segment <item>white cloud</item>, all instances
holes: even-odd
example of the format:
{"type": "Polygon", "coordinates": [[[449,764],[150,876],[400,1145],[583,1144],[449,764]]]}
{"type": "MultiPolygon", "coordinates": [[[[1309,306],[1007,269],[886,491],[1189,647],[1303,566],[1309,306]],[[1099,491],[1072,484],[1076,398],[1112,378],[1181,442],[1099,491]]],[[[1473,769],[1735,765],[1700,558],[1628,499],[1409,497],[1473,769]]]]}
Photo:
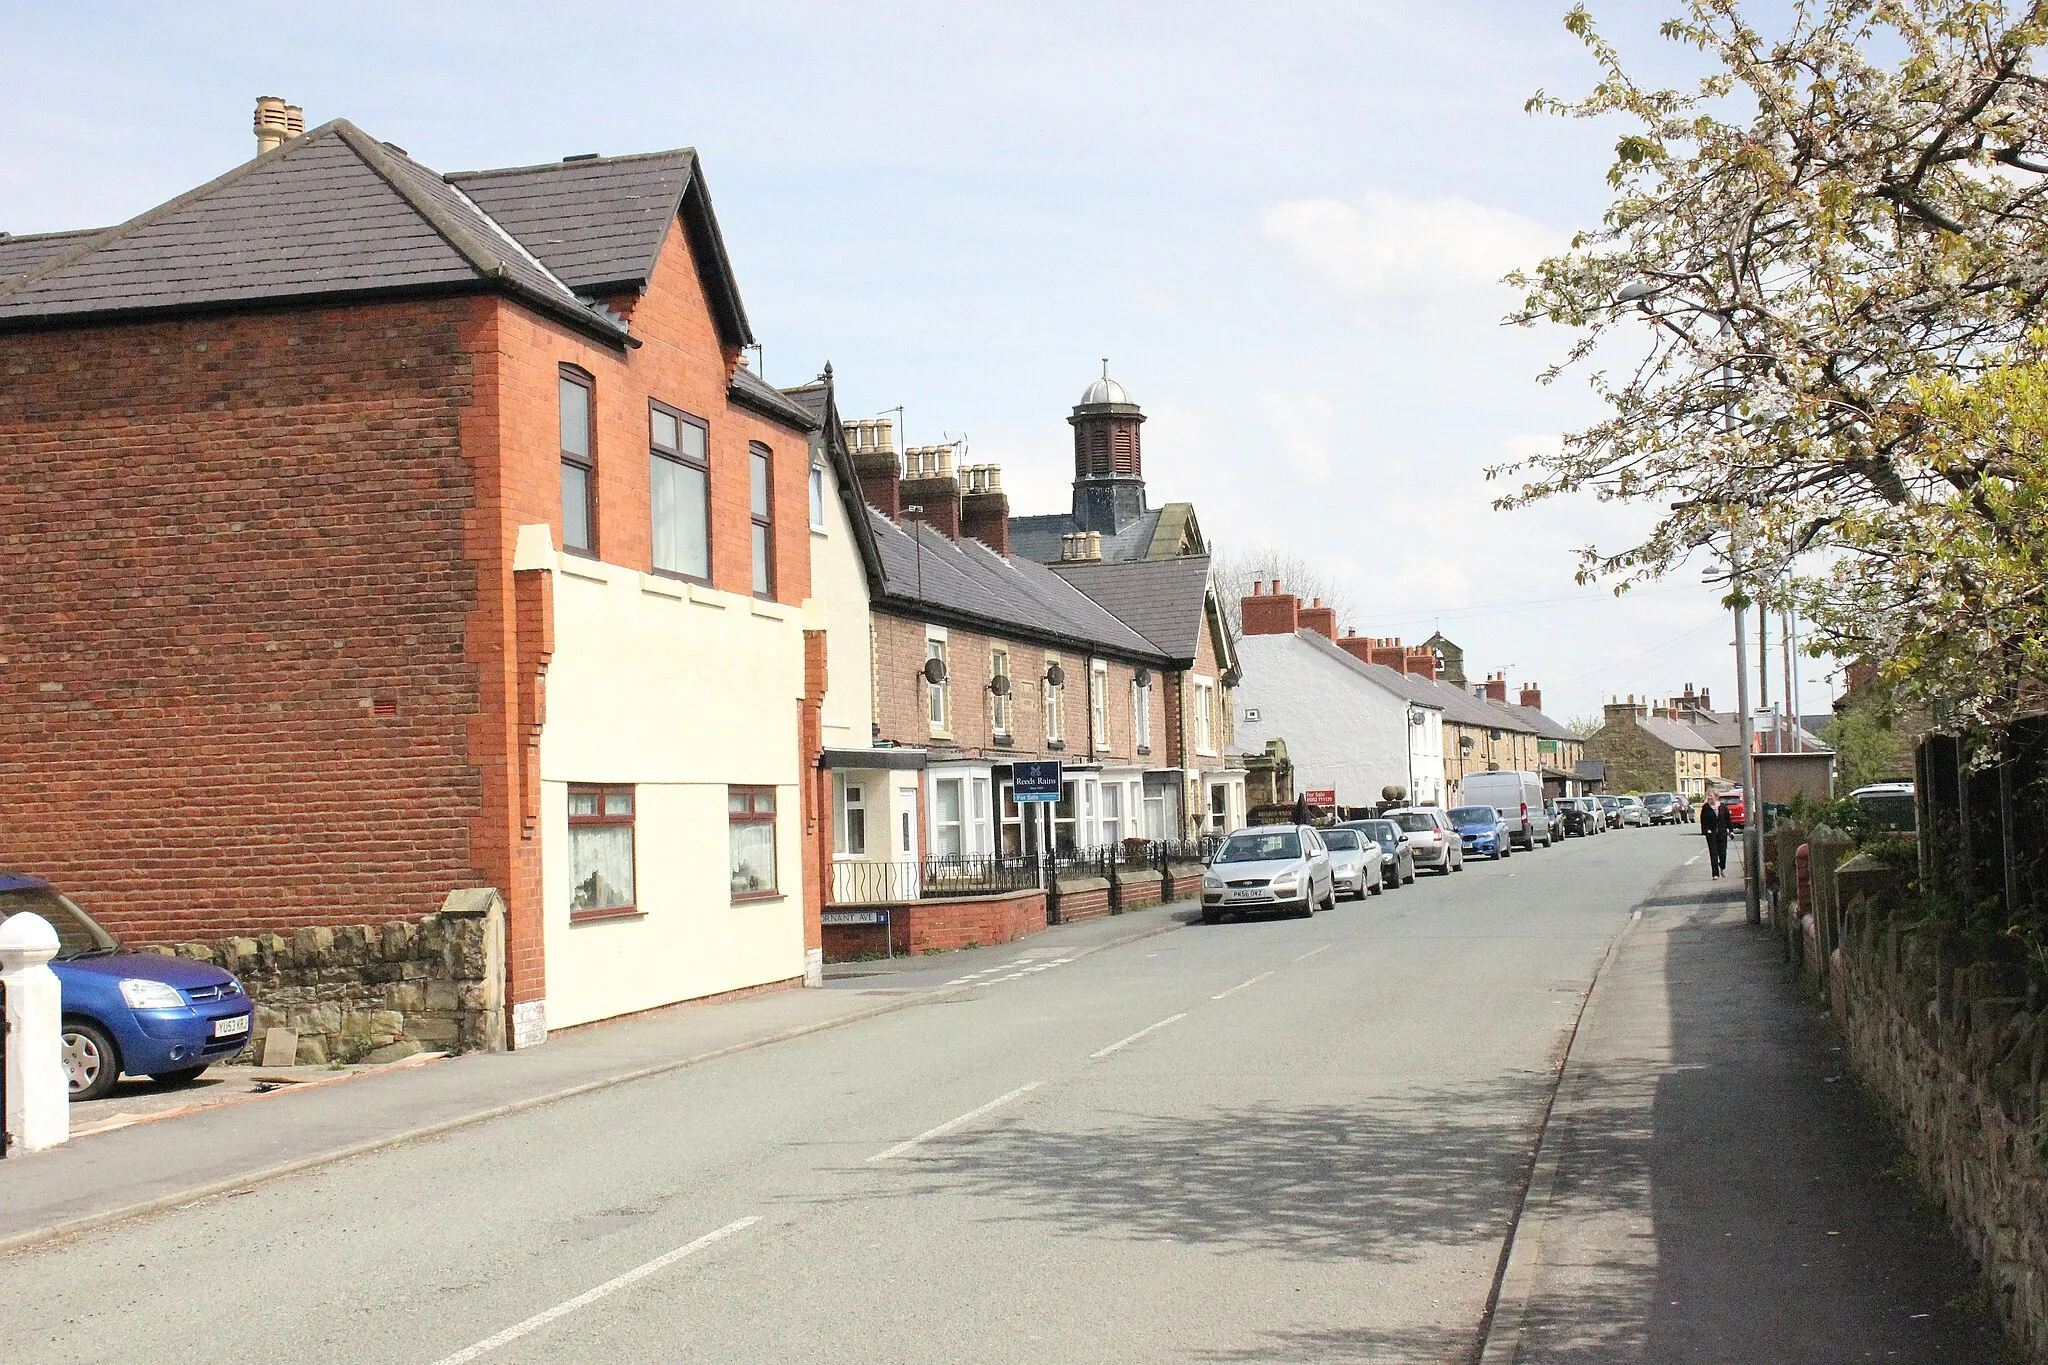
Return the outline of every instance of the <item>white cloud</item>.
{"type": "Polygon", "coordinates": [[[1319,480],[1328,478],[1332,465],[1331,441],[1334,425],[1334,413],[1330,400],[1317,393],[1286,394],[1268,391],[1260,396],[1261,407],[1277,442],[1280,454],[1300,473],[1319,480]]]}
{"type": "Polygon", "coordinates": [[[1286,246],[1319,273],[1344,289],[1370,294],[1413,294],[1431,290],[1488,288],[1514,267],[1531,265],[1561,244],[1559,235],[1524,215],[1459,198],[1422,201],[1372,192],[1356,204],[1325,198],[1285,201],[1266,210],[1260,224],[1267,235],[1286,246]]]}

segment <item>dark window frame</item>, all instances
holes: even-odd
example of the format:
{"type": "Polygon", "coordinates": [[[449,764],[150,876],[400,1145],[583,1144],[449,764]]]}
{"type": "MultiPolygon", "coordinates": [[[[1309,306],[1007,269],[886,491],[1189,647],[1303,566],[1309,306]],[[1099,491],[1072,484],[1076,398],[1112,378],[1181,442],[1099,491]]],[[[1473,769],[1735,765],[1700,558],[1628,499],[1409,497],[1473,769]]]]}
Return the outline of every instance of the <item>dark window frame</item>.
{"type": "Polygon", "coordinates": [[[576,815],[571,808],[567,821],[570,827],[625,827],[629,833],[634,903],[625,906],[570,909],[570,923],[574,924],[615,919],[645,917],[638,905],[637,816],[638,807],[636,786],[632,784],[570,783],[568,787],[568,796],[591,795],[596,797],[596,813],[592,815],[576,815]],[[626,795],[630,809],[622,816],[608,813],[609,797],[621,793],[626,795]]]}
{"type": "Polygon", "coordinates": [[[649,397],[648,441],[650,466],[649,513],[649,569],[656,576],[708,586],[712,583],[711,569],[715,563],[716,529],[712,509],[709,422],[674,406],[649,397]],[[700,576],[653,566],[653,504],[651,480],[651,461],[662,458],[698,471],[704,478],[705,575],[700,576]],[[679,423],[697,428],[703,436],[705,453],[701,461],[678,449],[665,449],[654,442],[652,416],[657,411],[672,417],[679,423]]]}
{"type": "Polygon", "coordinates": [[[765,825],[770,832],[770,870],[775,882],[768,889],[731,893],[732,903],[739,903],[780,899],[784,896],[779,884],[779,835],[777,828],[779,793],[773,785],[728,784],[729,874],[731,859],[731,829],[743,825],[765,825]],[[731,810],[731,800],[736,796],[746,799],[747,808],[744,812],[731,810]],[[756,803],[765,795],[770,801],[769,809],[765,813],[758,810],[756,803]]]}
{"type": "MultiPolygon", "coordinates": [[[[762,528],[762,553],[766,564],[750,562],[750,592],[758,599],[772,601],[776,599],[776,559],[774,539],[775,493],[773,480],[775,471],[774,451],[762,442],[749,442],[749,504],[750,528],[762,528]],[[766,463],[766,474],[762,482],[766,511],[756,511],[753,498],[753,477],[756,460],[766,463]],[[755,586],[757,578],[765,582],[766,588],[755,586]]],[[[753,557],[752,533],[750,529],[750,561],[753,557]]]]}
{"type": "Polygon", "coordinates": [[[589,532],[587,545],[571,546],[567,539],[568,520],[566,502],[562,508],[563,550],[590,558],[598,557],[601,540],[598,499],[595,376],[569,361],[558,364],[558,444],[559,440],[559,410],[562,383],[573,385],[585,391],[587,453],[572,452],[565,447],[559,451],[562,465],[572,465],[582,470],[585,478],[585,520],[589,532]]]}

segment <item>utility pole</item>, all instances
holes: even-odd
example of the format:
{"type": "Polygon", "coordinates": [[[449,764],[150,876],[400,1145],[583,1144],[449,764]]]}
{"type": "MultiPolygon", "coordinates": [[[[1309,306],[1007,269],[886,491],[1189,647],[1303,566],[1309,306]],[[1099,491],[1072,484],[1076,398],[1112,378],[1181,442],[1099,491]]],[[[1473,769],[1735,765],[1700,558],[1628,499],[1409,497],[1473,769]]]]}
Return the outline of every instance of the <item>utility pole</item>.
{"type": "MultiPolygon", "coordinates": [[[[1790,719],[1790,752],[1803,752],[1803,733],[1798,702],[1794,661],[1796,648],[1792,609],[1788,606],[1781,611],[1781,652],[1783,664],[1783,686],[1781,694],[1790,719]]],[[[1788,732],[1781,730],[1780,751],[1788,751],[1784,736],[1788,732]]]]}
{"type": "Polygon", "coordinates": [[[1761,923],[1760,887],[1761,875],[1760,813],[1757,807],[1753,760],[1754,720],[1750,704],[1745,613],[1746,597],[1743,593],[1739,553],[1731,543],[1731,599],[1734,613],[1740,775],[1745,814],[1743,837],[1744,896],[1747,923],[1755,926],[1761,923]]]}

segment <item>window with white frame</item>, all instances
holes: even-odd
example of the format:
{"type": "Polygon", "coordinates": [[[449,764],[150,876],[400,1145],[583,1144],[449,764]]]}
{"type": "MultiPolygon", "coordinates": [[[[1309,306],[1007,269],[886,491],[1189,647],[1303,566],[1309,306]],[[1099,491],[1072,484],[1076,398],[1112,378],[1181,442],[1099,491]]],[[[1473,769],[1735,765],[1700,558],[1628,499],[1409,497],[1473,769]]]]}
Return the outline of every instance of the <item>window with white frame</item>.
{"type": "Polygon", "coordinates": [[[971,809],[972,825],[970,848],[976,855],[990,852],[991,789],[990,778],[977,776],[971,781],[972,801],[971,809]]]}
{"type": "Polygon", "coordinates": [[[1101,836],[1103,844],[1113,846],[1119,843],[1126,833],[1123,822],[1123,809],[1124,789],[1121,784],[1105,783],[1101,789],[1101,836]]]}
{"type": "Polygon", "coordinates": [[[867,828],[866,789],[861,783],[842,780],[835,826],[835,854],[844,857],[864,857],[866,853],[866,834],[867,828]]]}
{"type": "Polygon", "coordinates": [[[1000,737],[1008,737],[1011,733],[1011,699],[1009,686],[994,690],[995,679],[1003,679],[1007,685],[1009,677],[1009,657],[1006,649],[997,647],[991,649],[990,661],[991,695],[991,723],[994,734],[1000,737]]]}
{"type": "Polygon", "coordinates": [[[1214,684],[1212,680],[1197,677],[1194,681],[1194,719],[1193,726],[1197,753],[1211,756],[1216,752],[1214,726],[1214,684]]]}
{"type": "Polygon", "coordinates": [[[932,853],[939,857],[958,857],[965,852],[964,837],[963,780],[959,778],[939,778],[933,782],[932,836],[932,853]]]}
{"type": "Polygon", "coordinates": [[[945,735],[950,729],[949,693],[950,679],[946,671],[947,661],[947,642],[943,636],[927,636],[927,667],[935,661],[940,667],[927,673],[928,715],[931,732],[945,735]],[[933,672],[938,674],[940,681],[929,681],[933,672]]]}
{"type": "MultiPolygon", "coordinates": [[[[1015,800],[1014,785],[1010,782],[1002,782],[998,791],[1000,815],[999,824],[1000,841],[997,851],[1005,857],[1020,857],[1024,851],[1025,806],[1015,800]]],[[[1031,809],[1034,813],[1038,807],[1032,805],[1031,809]]]]}
{"type": "Polygon", "coordinates": [[[1172,837],[1168,815],[1168,793],[1164,784],[1148,783],[1144,789],[1143,799],[1146,836],[1153,839],[1166,839],[1172,837]]]}
{"type": "Polygon", "coordinates": [[[1108,710],[1108,672],[1106,663],[1096,662],[1091,665],[1090,678],[1090,718],[1092,742],[1099,748],[1107,748],[1109,743],[1108,710]]]}
{"type": "Polygon", "coordinates": [[[1051,678],[1053,670],[1061,665],[1057,655],[1048,655],[1046,659],[1046,674],[1042,680],[1045,741],[1050,744],[1063,742],[1062,705],[1063,687],[1052,683],[1051,678]]]}
{"type": "Polygon", "coordinates": [[[821,532],[826,528],[825,513],[825,471],[822,466],[814,464],[809,469],[809,523],[812,530],[821,532]]]}
{"type": "Polygon", "coordinates": [[[1151,688],[1149,680],[1144,683],[1133,682],[1131,691],[1132,705],[1132,729],[1136,748],[1139,753],[1148,752],[1151,744],[1150,712],[1151,688]]]}

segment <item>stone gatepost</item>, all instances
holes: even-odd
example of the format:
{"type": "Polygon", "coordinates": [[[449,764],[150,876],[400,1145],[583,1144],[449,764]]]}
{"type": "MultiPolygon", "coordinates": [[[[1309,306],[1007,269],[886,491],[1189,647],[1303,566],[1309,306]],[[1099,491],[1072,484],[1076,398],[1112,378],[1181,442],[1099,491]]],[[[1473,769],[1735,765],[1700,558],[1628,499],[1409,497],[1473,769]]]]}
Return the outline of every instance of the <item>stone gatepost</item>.
{"type": "Polygon", "coordinates": [[[4,1144],[8,1151],[38,1152],[67,1142],[69,1134],[69,1085],[62,1058],[60,982],[47,965],[61,946],[54,928],[39,915],[25,911],[0,922],[0,986],[4,986],[6,1026],[4,1144]]]}

